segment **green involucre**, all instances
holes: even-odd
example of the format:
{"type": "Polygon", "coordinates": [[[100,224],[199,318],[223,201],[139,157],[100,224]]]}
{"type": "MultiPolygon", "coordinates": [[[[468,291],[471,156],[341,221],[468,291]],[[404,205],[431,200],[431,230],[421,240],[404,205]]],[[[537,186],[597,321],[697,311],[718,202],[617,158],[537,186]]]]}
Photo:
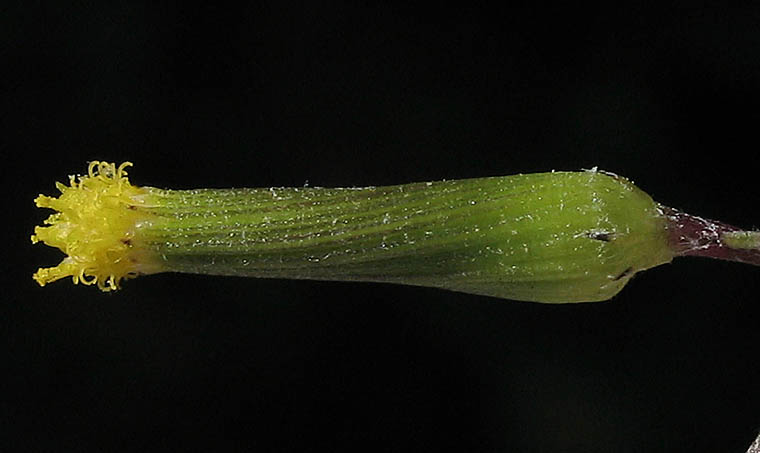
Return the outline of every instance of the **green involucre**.
{"type": "Polygon", "coordinates": [[[548,173],[346,189],[302,188],[166,190],[147,188],[150,202],[132,207],[145,217],[136,227],[131,244],[151,253],[159,271],[281,278],[372,281],[428,286],[518,300],[561,303],[605,300],[615,295],[637,271],[670,261],[674,255],[667,244],[665,221],[655,201],[622,177],[595,171],[548,173]]]}

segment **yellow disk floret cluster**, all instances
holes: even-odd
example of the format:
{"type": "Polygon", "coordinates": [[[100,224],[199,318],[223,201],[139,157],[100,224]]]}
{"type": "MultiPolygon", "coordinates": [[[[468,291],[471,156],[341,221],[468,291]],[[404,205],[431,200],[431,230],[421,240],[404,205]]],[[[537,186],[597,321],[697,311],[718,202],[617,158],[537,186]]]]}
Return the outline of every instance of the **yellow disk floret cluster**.
{"type": "Polygon", "coordinates": [[[58,198],[41,195],[35,200],[36,206],[57,210],[45,222],[46,226],[37,226],[31,238],[33,243],[42,242],[62,250],[67,256],[57,267],[41,268],[32,276],[41,286],[70,275],[75,283],[96,284],[104,291],[116,290],[122,279],[132,277],[139,273],[139,262],[133,250],[132,239],[138,217],[139,198],[146,191],[130,184],[125,169],[132,164],[127,161],[118,166],[112,163],[94,161],[90,163],[87,176],[70,177],[69,186],[59,183],[55,183],[61,194],[58,198]]]}

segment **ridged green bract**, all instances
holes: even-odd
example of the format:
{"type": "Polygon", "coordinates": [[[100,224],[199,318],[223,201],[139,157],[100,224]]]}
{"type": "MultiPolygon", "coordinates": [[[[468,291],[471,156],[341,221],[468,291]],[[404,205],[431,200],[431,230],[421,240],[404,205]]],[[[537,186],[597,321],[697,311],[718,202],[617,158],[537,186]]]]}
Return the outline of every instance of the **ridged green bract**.
{"type": "Polygon", "coordinates": [[[673,255],[667,244],[664,220],[653,199],[624,178],[597,171],[548,173],[346,189],[320,188],[289,188],[167,191],[150,189],[161,207],[143,208],[156,218],[142,225],[141,241],[158,255],[167,271],[281,278],[370,281],[420,285],[510,299],[557,303],[607,300],[616,294],[635,272],[670,261],[673,255]]]}

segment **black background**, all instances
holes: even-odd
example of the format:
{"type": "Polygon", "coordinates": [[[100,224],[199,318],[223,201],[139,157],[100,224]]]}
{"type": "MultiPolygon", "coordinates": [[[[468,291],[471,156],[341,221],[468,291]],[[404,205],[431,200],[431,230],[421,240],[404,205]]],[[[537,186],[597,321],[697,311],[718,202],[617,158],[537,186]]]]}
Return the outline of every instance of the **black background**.
{"type": "Polygon", "coordinates": [[[445,447],[460,451],[595,452],[744,452],[760,428],[760,311],[757,267],[685,258],[637,276],[615,300],[598,304],[548,305],[515,302],[422,288],[387,285],[162,275],[139,278],[114,295],[60,281],[41,290],[30,278],[32,271],[60,260],[58,251],[29,244],[28,235],[48,215],[30,202],[40,192],[55,194],[53,182],[84,171],[88,160],[133,161],[132,182],[168,188],[289,185],[354,186],[598,167],[627,176],[662,203],[745,227],[758,226],[757,137],[760,97],[760,8],[611,7],[581,12],[576,9],[359,6],[357,2],[160,6],[131,3],[109,6],[84,1],[2,8],[3,142],[7,242],[2,267],[7,278],[0,316],[2,335],[1,442],[14,449],[181,449],[211,445],[232,449],[432,451],[445,447]]]}

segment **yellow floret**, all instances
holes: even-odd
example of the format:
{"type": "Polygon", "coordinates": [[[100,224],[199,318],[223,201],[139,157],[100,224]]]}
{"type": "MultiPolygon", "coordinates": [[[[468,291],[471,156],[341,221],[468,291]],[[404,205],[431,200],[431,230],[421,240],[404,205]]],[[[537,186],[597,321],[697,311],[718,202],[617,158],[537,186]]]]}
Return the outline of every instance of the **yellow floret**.
{"type": "Polygon", "coordinates": [[[78,177],[70,176],[70,185],[55,183],[61,194],[58,198],[41,195],[35,199],[36,206],[57,210],[44,222],[49,226],[37,226],[31,238],[33,243],[40,242],[58,248],[68,255],[57,267],[41,268],[32,276],[41,286],[68,276],[73,278],[74,283],[97,284],[100,289],[106,291],[117,289],[121,280],[135,276],[139,273],[139,261],[133,249],[132,239],[139,214],[138,207],[145,190],[130,184],[125,169],[132,164],[126,161],[117,167],[112,163],[94,161],[89,164],[88,175],[78,177]]]}

